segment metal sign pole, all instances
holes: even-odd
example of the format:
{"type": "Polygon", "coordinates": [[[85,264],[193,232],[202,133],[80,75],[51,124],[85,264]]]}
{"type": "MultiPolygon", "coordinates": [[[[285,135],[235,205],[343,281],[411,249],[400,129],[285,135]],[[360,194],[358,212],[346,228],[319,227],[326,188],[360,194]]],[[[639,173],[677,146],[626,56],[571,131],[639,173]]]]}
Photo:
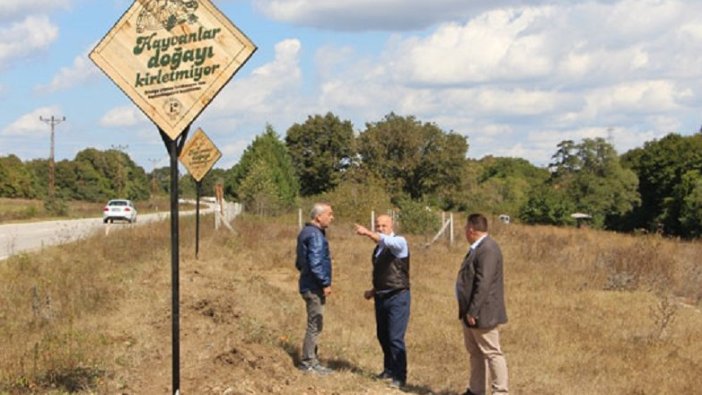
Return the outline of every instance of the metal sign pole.
{"type": "Polygon", "coordinates": [[[196,259],[198,259],[199,251],[199,246],[200,224],[200,204],[201,190],[202,182],[197,180],[196,185],[196,236],[195,253],[196,259]]]}
{"type": "Polygon", "coordinates": [[[179,369],[180,363],[179,322],[179,221],[178,192],[178,157],[189,130],[189,125],[182,134],[174,140],[169,137],[164,131],[159,128],[159,131],[168,151],[170,158],[170,204],[172,253],[171,254],[172,294],[172,378],[173,394],[178,395],[180,392],[180,373],[179,369]]]}

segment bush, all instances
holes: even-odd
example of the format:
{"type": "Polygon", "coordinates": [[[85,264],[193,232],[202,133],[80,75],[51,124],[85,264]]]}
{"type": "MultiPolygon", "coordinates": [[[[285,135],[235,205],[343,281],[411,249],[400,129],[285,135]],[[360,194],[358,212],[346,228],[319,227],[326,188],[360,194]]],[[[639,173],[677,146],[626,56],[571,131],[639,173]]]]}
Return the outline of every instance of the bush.
{"type": "Polygon", "coordinates": [[[67,203],[62,199],[56,197],[52,198],[50,197],[44,200],[44,207],[47,213],[58,216],[67,216],[69,211],[67,203]]]}
{"type": "MultiPolygon", "coordinates": [[[[368,224],[371,211],[375,211],[376,215],[386,213],[389,209],[393,207],[388,194],[380,181],[372,177],[368,177],[361,180],[354,177],[348,177],[332,191],[327,192],[319,196],[319,200],[329,202],[333,208],[337,219],[345,222],[347,221],[362,224],[368,224]]],[[[315,197],[307,200],[307,206],[311,206],[315,197]]]]}
{"type": "Polygon", "coordinates": [[[403,233],[426,235],[437,231],[441,226],[441,221],[437,213],[425,204],[425,202],[414,201],[408,198],[404,198],[399,201],[400,212],[399,219],[401,227],[403,233]]]}

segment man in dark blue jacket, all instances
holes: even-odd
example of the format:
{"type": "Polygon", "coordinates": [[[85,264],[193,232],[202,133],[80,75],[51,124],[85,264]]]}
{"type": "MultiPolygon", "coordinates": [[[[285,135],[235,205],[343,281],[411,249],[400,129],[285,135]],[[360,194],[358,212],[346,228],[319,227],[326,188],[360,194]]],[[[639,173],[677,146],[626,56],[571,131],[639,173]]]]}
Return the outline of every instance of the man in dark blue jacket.
{"type": "Polygon", "coordinates": [[[331,294],[332,273],[331,256],[325,230],[334,219],[332,207],[325,203],[315,203],[310,213],[310,220],[300,232],[297,241],[297,250],[296,267],[300,271],[299,290],[306,304],[307,316],[307,326],[302,349],[302,356],[300,369],[306,372],[324,375],[330,373],[329,369],[320,364],[317,355],[317,339],[323,328],[323,317],[326,298],[331,294]]]}

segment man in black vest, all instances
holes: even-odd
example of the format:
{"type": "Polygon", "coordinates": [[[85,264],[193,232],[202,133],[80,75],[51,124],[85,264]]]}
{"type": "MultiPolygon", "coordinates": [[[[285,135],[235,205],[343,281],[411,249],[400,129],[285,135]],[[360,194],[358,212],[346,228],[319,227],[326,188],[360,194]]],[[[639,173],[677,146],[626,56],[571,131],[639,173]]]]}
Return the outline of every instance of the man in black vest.
{"type": "Polygon", "coordinates": [[[384,354],[384,368],[377,378],[391,380],[390,387],[401,388],[405,386],[407,375],[407,360],[405,343],[404,339],[409,320],[410,310],[410,289],[409,272],[410,258],[408,244],[405,238],[394,234],[392,218],[386,215],[380,215],[375,222],[377,234],[360,225],[356,224],[356,234],[365,236],[374,241],[377,245],[371,258],[373,266],[373,288],[364,292],[364,297],[368,299],[375,298],[376,330],[378,339],[384,354]]]}

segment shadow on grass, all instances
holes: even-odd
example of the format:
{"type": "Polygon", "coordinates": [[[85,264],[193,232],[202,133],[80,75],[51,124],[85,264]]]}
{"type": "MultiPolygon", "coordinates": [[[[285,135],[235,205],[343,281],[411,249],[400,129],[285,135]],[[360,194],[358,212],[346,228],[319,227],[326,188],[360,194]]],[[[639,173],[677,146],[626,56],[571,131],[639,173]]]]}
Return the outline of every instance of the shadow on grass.
{"type": "Polygon", "coordinates": [[[70,393],[95,388],[98,379],[106,373],[100,369],[94,368],[77,367],[75,368],[49,372],[43,379],[41,383],[45,388],[57,388],[62,389],[70,393]]]}
{"type": "MultiPolygon", "coordinates": [[[[347,371],[369,379],[375,379],[376,373],[365,370],[346,360],[342,359],[329,359],[325,361],[326,366],[336,371],[347,371]]],[[[400,392],[411,394],[426,395],[459,395],[464,392],[444,391],[436,392],[427,386],[423,385],[408,383],[400,392]]],[[[289,355],[294,366],[299,366],[301,361],[300,351],[297,345],[294,345],[288,341],[283,341],[278,344],[289,355]]]]}
{"type": "Polygon", "coordinates": [[[287,340],[279,342],[279,345],[290,357],[294,366],[299,366],[300,362],[301,362],[300,353],[297,347],[287,340]]]}
{"type": "Polygon", "coordinates": [[[74,368],[58,369],[47,372],[40,377],[36,377],[36,382],[32,383],[31,379],[24,377],[17,379],[14,383],[7,385],[0,384],[0,393],[27,394],[41,393],[44,391],[62,391],[66,393],[77,393],[83,391],[96,389],[99,379],[105,376],[105,371],[95,368],[76,367],[74,368]]]}

